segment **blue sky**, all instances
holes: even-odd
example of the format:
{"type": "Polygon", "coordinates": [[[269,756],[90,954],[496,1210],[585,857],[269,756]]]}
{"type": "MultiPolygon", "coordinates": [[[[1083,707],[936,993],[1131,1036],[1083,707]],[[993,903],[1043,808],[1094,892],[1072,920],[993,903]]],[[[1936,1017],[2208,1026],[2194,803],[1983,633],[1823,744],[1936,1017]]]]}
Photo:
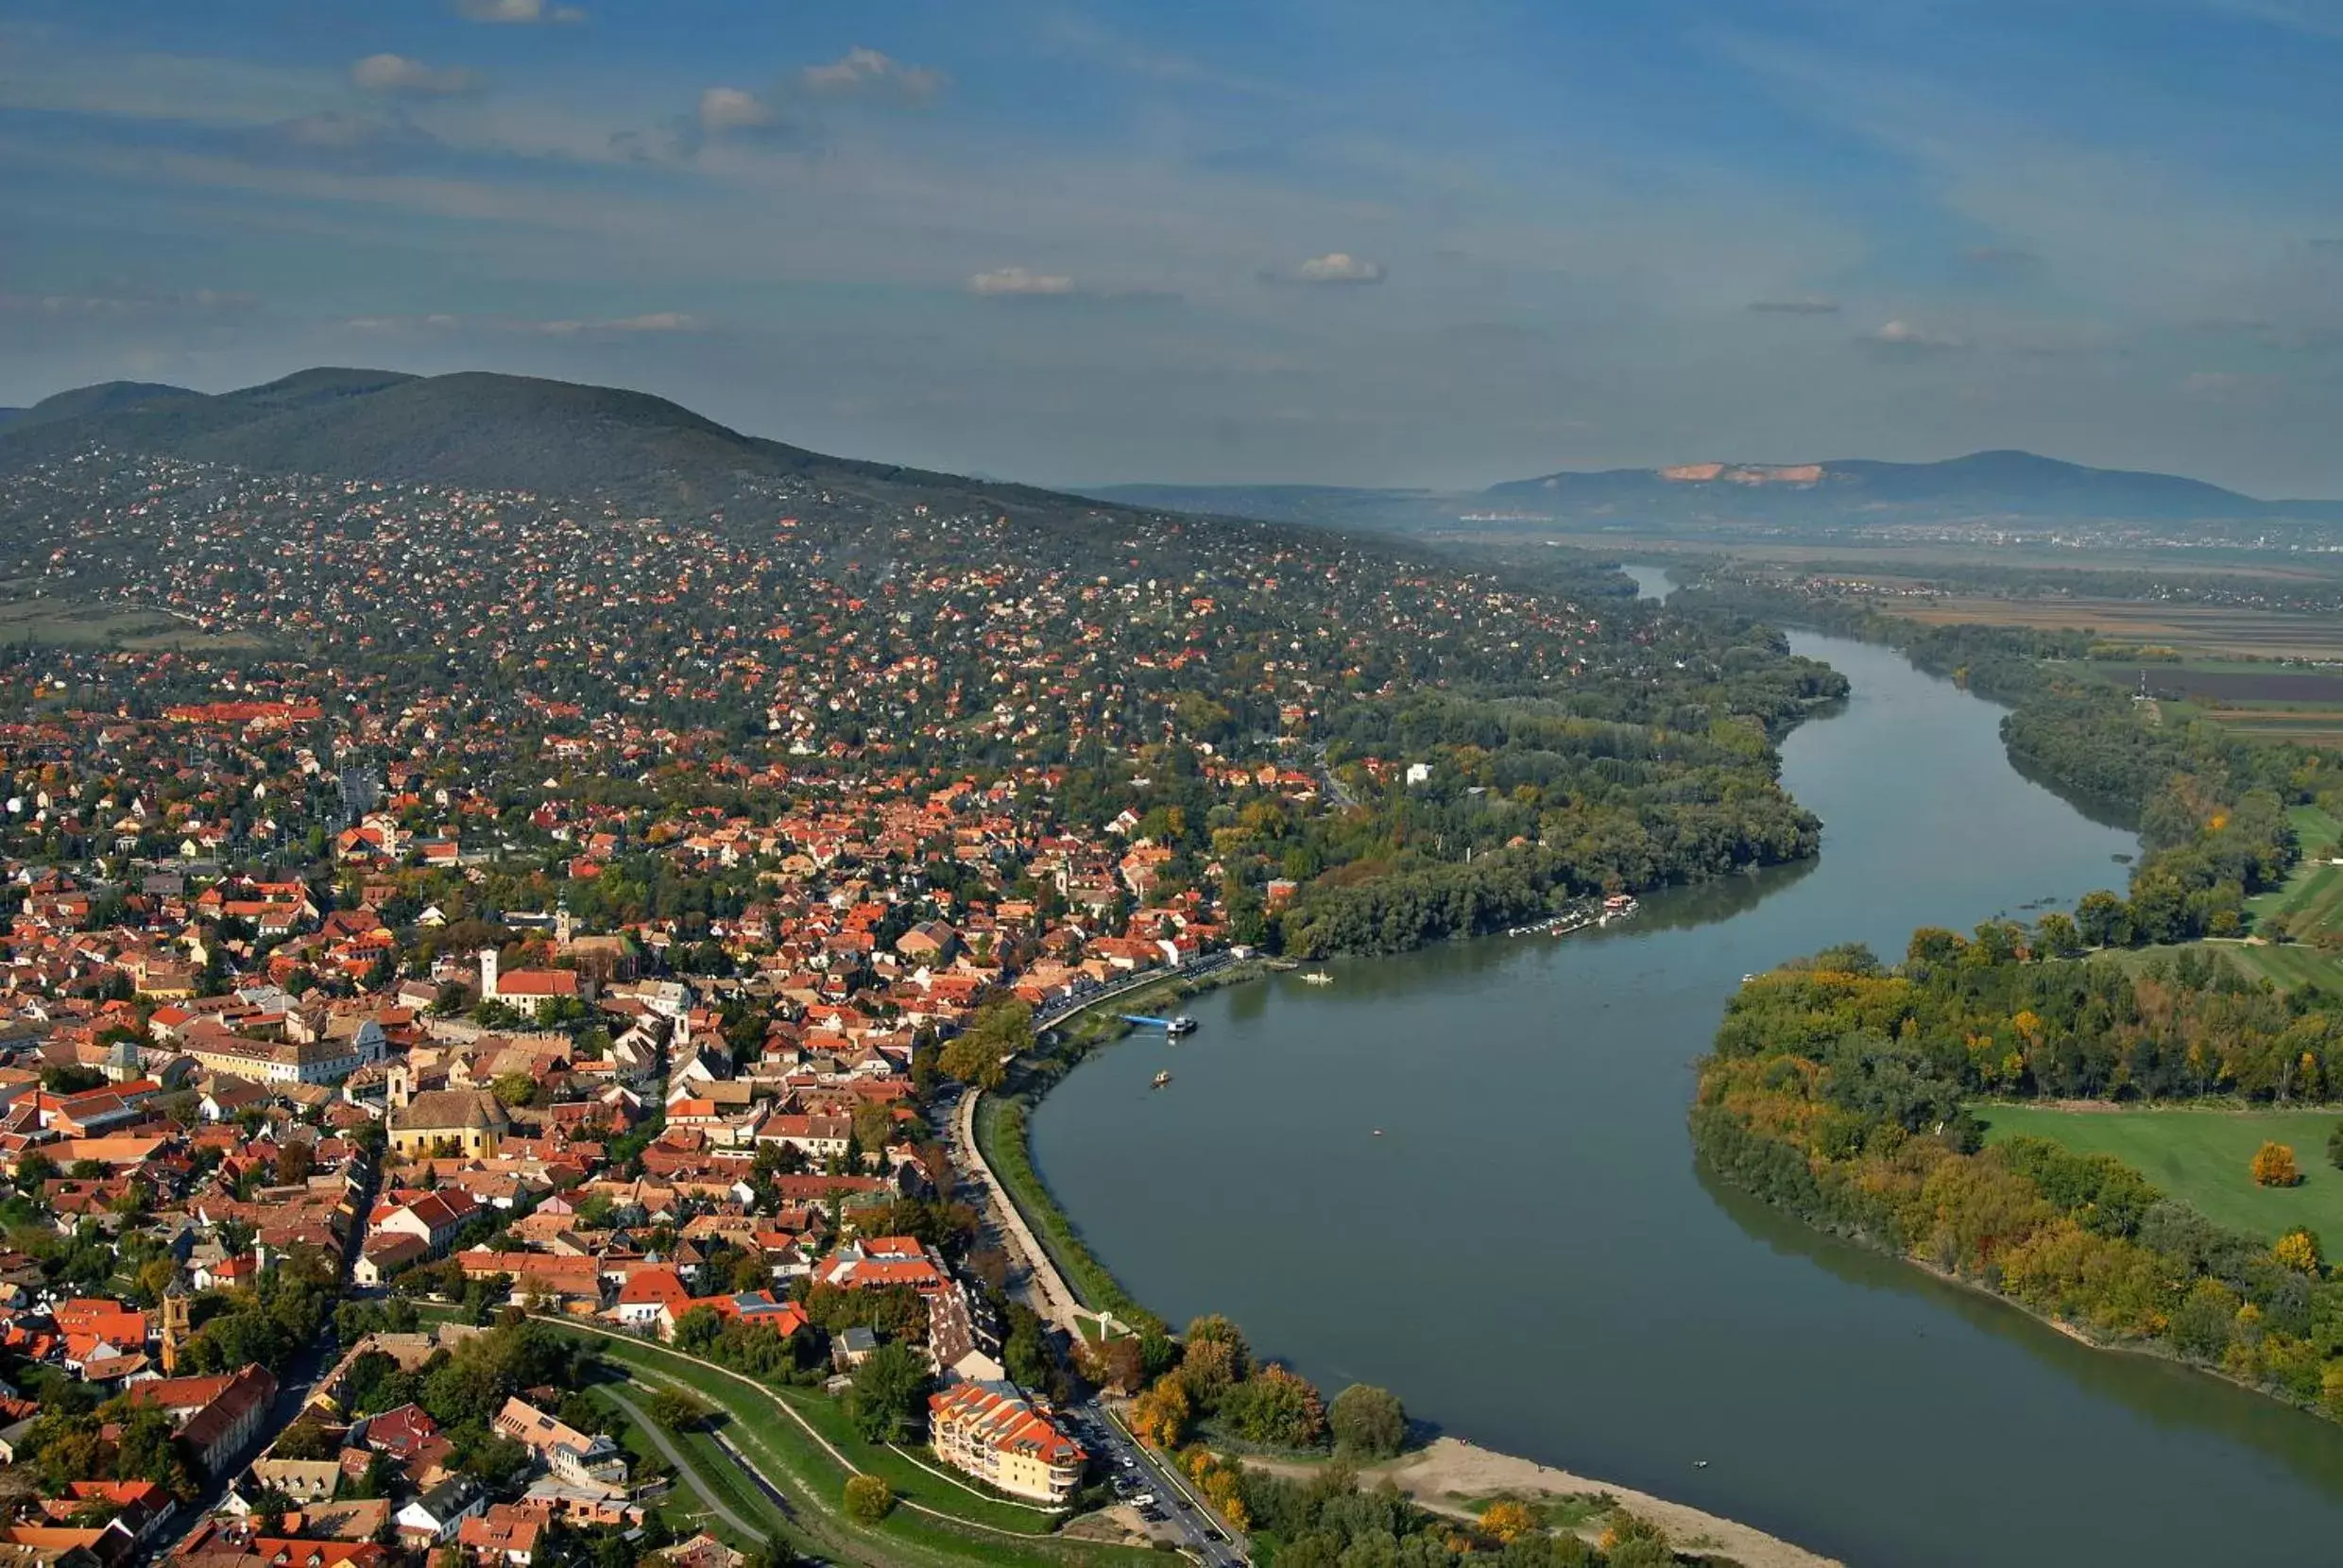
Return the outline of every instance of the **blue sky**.
{"type": "Polygon", "coordinates": [[[0,404],[125,376],[224,389],[316,364],[498,368],[644,387],[750,431],[832,451],[1052,483],[1145,479],[1460,485],[1574,467],[1848,456],[1934,457],[1993,445],[2198,474],[2263,494],[2343,495],[2343,0],[1267,0],[784,3],[780,0],[9,0],[0,35],[0,404]]]}

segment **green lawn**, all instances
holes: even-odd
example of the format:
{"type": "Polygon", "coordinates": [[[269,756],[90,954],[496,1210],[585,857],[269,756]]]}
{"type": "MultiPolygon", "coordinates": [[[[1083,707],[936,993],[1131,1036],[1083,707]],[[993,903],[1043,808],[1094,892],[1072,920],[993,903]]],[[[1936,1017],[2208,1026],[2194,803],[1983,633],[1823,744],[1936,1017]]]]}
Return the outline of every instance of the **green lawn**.
{"type": "Polygon", "coordinates": [[[2111,951],[2110,957],[2136,976],[2152,957],[2170,957],[2185,950],[2215,955],[2239,969],[2249,980],[2266,980],[2283,991],[2312,983],[2333,992],[2343,993],[2343,954],[2329,954],[2302,945],[2249,944],[2232,940],[2201,942],[2181,946],[2162,945],[2111,951]]]}
{"type": "Polygon", "coordinates": [[[2297,1225],[2307,1225],[2322,1236],[2343,1244],[2343,1173],[2326,1161],[2326,1138],[2343,1116],[2336,1110],[2273,1112],[2194,1108],[2074,1111],[1995,1104],[1978,1107],[1991,1142],[2020,1134],[2044,1137],[2078,1151],[2110,1153],[2144,1174],[2162,1190],[2191,1204],[2221,1226],[2273,1238],[2297,1225]],[[2249,1161],[2266,1139],[2290,1145],[2304,1179],[2296,1188],[2258,1188],[2249,1177],[2249,1161]]]}
{"type": "MultiPolygon", "coordinates": [[[[592,1334],[607,1362],[624,1369],[645,1394],[669,1387],[681,1387],[727,1415],[723,1433],[791,1500],[795,1525],[824,1542],[830,1553],[898,1568],[964,1568],[970,1563],[1006,1568],[1131,1568],[1152,1559],[1149,1553],[1054,1537],[1055,1517],[980,1497],[917,1469],[900,1455],[863,1444],[822,1395],[748,1384],[656,1344],[592,1334]],[[795,1410],[846,1456],[852,1467],[886,1476],[904,1501],[878,1527],[857,1525],[845,1519],[840,1504],[847,1471],[784,1410],[795,1410]],[[906,1505],[917,1503],[952,1516],[940,1520],[906,1505]]],[[[691,1448],[696,1464],[704,1456],[697,1437],[691,1448]]],[[[573,1333],[590,1332],[574,1325],[554,1323],[573,1333]]]]}
{"type": "MultiPolygon", "coordinates": [[[[635,1479],[639,1484],[661,1474],[672,1477],[672,1488],[656,1509],[679,1540],[705,1527],[736,1547],[754,1546],[755,1541],[744,1541],[721,1517],[710,1511],[691,1482],[677,1474],[637,1423],[625,1420],[624,1443],[633,1462],[635,1479]]],[[[744,1498],[741,1492],[754,1491],[728,1459],[724,1459],[702,1436],[706,1450],[685,1439],[684,1445],[700,1483],[711,1489],[744,1517],[771,1530],[776,1537],[789,1538],[762,1493],[744,1498]]]]}

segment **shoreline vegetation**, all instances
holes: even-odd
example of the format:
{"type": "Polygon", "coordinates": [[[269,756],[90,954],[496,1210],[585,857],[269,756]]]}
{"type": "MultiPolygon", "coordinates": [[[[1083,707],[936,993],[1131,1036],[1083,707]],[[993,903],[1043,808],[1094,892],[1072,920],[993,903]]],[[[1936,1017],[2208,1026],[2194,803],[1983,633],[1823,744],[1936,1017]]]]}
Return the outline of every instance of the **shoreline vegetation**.
{"type": "MultiPolygon", "coordinates": [[[[1726,585],[1714,601],[1896,645],[1916,666],[2010,706],[2001,730],[2011,758],[2061,791],[2122,804],[2143,835],[2127,893],[2101,891],[2027,924],[1991,920],[1969,936],[1923,928],[1892,967],[1858,945],[1833,948],[1748,979],[1728,1007],[1689,1112],[1696,1158],[1716,1176],[1803,1219],[2003,1300],[2082,1343],[2170,1358],[2312,1412],[2343,1421],[2343,1282],[2327,1266],[2320,1236],[2284,1204],[2248,1197],[2299,1187],[2309,1163],[2343,1160],[2343,1141],[2300,1151],[2272,1142],[2215,1174],[2163,1147],[2152,1177],[2083,1135],[2070,1148],[2043,1118],[2050,1107],[2110,1104],[2133,1112],[2240,1107],[2320,1116],[2343,1100],[2343,999],[2312,981],[2283,988],[2233,963],[2227,950],[2283,898],[2309,824],[2331,823],[2343,799],[2343,770],[2320,752],[2180,722],[2069,666],[2090,655],[2086,634],[1929,625],[1746,585],[1726,585]],[[1985,1137],[1994,1106],[2034,1107],[2015,1136],[1985,1137]],[[2187,1200],[2193,1190],[2227,1217],[2218,1223],[2187,1200]]],[[[2135,1155],[2191,1124],[2144,1118],[2135,1155]]]]}
{"type": "MultiPolygon", "coordinates": [[[[1233,1468],[1293,1481],[1342,1479],[1363,1490],[1390,1484],[1396,1495],[1430,1516],[1507,1529],[1496,1505],[1513,1503],[1564,1538],[1620,1546],[1637,1530],[1654,1526],[1669,1556],[1651,1558],[1654,1564],[1684,1557],[1741,1568],[1843,1568],[1838,1561],[1734,1520],[1643,1491],[1487,1449],[1442,1433],[1375,1463],[1354,1464],[1344,1457],[1295,1457],[1230,1443],[1233,1468]]],[[[978,1151],[1064,1280],[1089,1311],[1109,1313],[1142,1337],[1169,1333],[1161,1320],[1136,1300],[1088,1247],[1031,1161],[1029,1116],[1033,1107],[1087,1055],[1133,1031],[1105,1007],[1141,1011],[1211,989],[1264,979],[1274,971],[1268,963],[1252,960],[1107,998],[1062,1022],[1018,1058],[1005,1083],[980,1101],[974,1120],[978,1151]]],[[[1640,1560],[1633,1545],[1610,1559],[1626,1568],[1640,1560]]],[[[1562,1559],[1534,1559],[1529,1568],[1568,1568],[1562,1559]]],[[[1197,1434],[1209,1446],[1217,1432],[1209,1425],[1197,1434]]]]}

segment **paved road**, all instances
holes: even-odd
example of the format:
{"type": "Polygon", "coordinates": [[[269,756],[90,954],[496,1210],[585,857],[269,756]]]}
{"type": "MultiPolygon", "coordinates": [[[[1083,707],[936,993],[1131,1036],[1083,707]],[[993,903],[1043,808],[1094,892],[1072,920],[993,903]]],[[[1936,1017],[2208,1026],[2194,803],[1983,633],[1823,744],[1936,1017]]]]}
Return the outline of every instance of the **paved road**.
{"type": "Polygon", "coordinates": [[[1076,1337],[1078,1299],[983,1159],[975,1138],[974,1116],[983,1091],[971,1088],[963,1094],[951,1118],[951,1155],[955,1167],[982,1188],[986,1215],[1000,1229],[1009,1255],[1024,1275],[1029,1304],[1046,1320],[1076,1337]]]}
{"type": "Polygon", "coordinates": [[[1153,1494],[1181,1547],[1208,1568],[1244,1568],[1243,1539],[1215,1541],[1211,1536],[1215,1526],[1183,1476],[1175,1474],[1172,1463],[1137,1440],[1093,1399],[1071,1409],[1082,1440],[1112,1474],[1135,1479],[1140,1492],[1153,1494]]]}
{"type": "MultiPolygon", "coordinates": [[[[1166,1461],[1135,1440],[1094,1399],[1073,1408],[1081,1439],[1112,1474],[1137,1479],[1140,1492],[1153,1492],[1181,1544],[1208,1568],[1238,1568],[1246,1561],[1242,1539],[1214,1541],[1211,1533],[1215,1527],[1191,1491],[1166,1461]]],[[[1073,1321],[1074,1296],[977,1150],[973,1116],[982,1091],[965,1091],[950,1118],[951,1156],[964,1180],[980,1189],[987,1220],[998,1230],[1014,1262],[1019,1266],[1029,1305],[1071,1334],[1077,1333],[1073,1321]]]]}
{"type": "MultiPolygon", "coordinates": [[[[637,1404],[610,1384],[598,1385],[597,1391],[620,1408],[641,1430],[703,1502],[735,1530],[761,1542],[769,1542],[772,1534],[743,1518],[701,1481],[689,1459],[665,1430],[649,1418],[637,1404]]],[[[759,1484],[772,1490],[759,1474],[759,1484]]],[[[727,1452],[732,1452],[728,1443],[724,1444],[727,1452]]]]}

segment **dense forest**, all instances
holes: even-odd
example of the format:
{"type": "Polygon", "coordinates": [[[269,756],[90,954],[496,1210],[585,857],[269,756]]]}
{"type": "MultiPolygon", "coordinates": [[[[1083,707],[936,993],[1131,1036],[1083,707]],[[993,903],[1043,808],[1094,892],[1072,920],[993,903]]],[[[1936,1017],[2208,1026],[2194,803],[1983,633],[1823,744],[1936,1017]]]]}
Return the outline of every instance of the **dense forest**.
{"type": "Polygon", "coordinates": [[[1919,932],[1894,973],[1860,947],[1836,949],[1752,980],[1732,1005],[1702,1074],[1691,1123],[1698,1158],[1722,1178],[1821,1227],[1857,1237],[2006,1296],[2102,1341],[2149,1345],[2343,1418],[2343,1281],[2328,1276],[2317,1236],[2296,1231],[2271,1244],[2223,1230],[2119,1162],[2022,1137],[1986,1147],[1967,1102],[1978,1094],[2176,1098],[2227,1093],[2263,1101],[2316,1099],[2334,1093],[2343,1057],[2343,1009],[2330,999],[2252,986],[2217,960],[2155,958],[2134,979],[2114,959],[2058,957],[2038,931],[1989,925],[1970,940],[1941,929],[1919,932]]]}

